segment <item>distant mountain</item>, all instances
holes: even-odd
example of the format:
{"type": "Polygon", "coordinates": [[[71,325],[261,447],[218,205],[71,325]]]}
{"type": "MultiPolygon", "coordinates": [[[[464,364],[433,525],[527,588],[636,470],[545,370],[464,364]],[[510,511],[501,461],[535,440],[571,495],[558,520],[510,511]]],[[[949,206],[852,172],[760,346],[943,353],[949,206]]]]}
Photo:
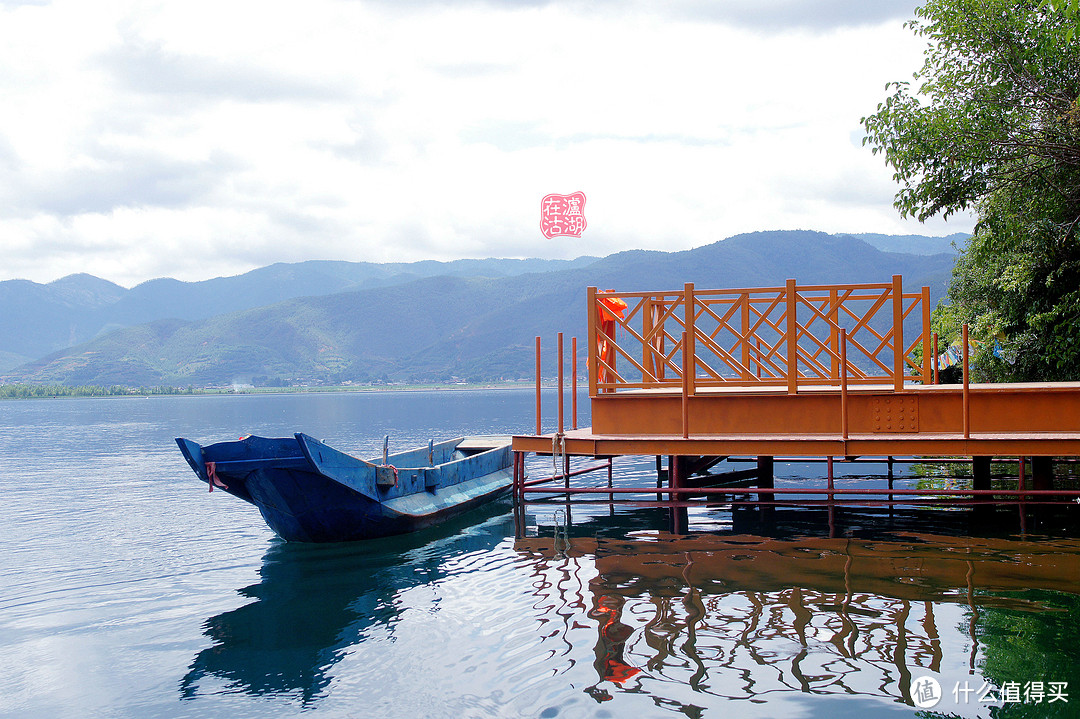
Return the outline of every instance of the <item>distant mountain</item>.
{"type": "Polygon", "coordinates": [[[109,333],[90,342],[46,356],[7,373],[5,381],[59,382],[71,384],[187,385],[226,384],[234,381],[273,384],[303,381],[444,380],[531,377],[533,370],[533,338],[540,334],[549,344],[559,330],[580,338],[579,352],[585,354],[585,294],[587,286],[625,290],[678,290],[688,281],[704,288],[782,285],[789,276],[804,284],[884,282],[901,273],[908,288],[930,285],[933,302],[943,296],[954,258],[948,254],[920,255],[883,252],[852,236],[796,231],[751,233],[683,252],[628,251],[578,266],[499,277],[471,277],[446,274],[351,291],[304,297],[193,321],[163,319],[109,333]]]}
{"type": "Polygon", "coordinates": [[[929,255],[942,253],[956,254],[956,247],[962,248],[970,237],[969,233],[956,233],[942,237],[935,237],[915,235],[888,235],[868,233],[850,235],[864,241],[882,251],[912,254],[929,255]]]}
{"type": "Polygon", "coordinates": [[[126,292],[122,287],[87,274],[76,274],[44,285],[24,280],[12,280],[0,282],[0,363],[0,367],[19,364],[54,350],[81,342],[92,337],[82,329],[94,313],[117,302],[126,292]]]}
{"type": "Polygon", "coordinates": [[[50,353],[91,340],[113,330],[163,319],[195,320],[271,304],[297,297],[325,295],[343,291],[397,285],[432,276],[502,277],[584,266],[596,260],[590,256],[568,261],[531,259],[493,259],[381,264],[334,261],[311,261],[293,264],[279,263],[237,276],[217,278],[199,282],[184,282],[167,278],[147,281],[129,290],[87,274],[72,275],[45,285],[23,280],[0,281],[0,372],[50,353]]]}

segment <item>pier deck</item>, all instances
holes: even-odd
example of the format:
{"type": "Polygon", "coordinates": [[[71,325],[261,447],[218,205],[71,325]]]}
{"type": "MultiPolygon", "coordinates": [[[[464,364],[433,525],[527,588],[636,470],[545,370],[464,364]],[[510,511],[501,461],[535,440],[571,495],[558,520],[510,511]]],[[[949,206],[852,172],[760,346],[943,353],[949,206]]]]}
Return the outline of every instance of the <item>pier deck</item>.
{"type": "MultiPolygon", "coordinates": [[[[592,427],[565,430],[562,437],[567,454],[588,456],[633,455],[752,455],[824,457],[910,455],[943,456],[1021,456],[1080,457],[1080,383],[1027,383],[1023,384],[969,384],[966,394],[963,385],[910,385],[898,393],[888,386],[867,386],[847,391],[846,432],[844,398],[839,388],[814,386],[790,395],[781,387],[709,387],[688,398],[687,431],[683,432],[683,396],[669,390],[639,390],[592,397],[592,427]]],[[[515,451],[550,452],[555,433],[518,436],[513,439],[515,451]]]]}
{"type": "MultiPolygon", "coordinates": [[[[657,456],[658,480],[666,478],[668,497],[692,495],[703,484],[687,480],[702,467],[729,455],[758,457],[757,486],[772,494],[772,462],[783,457],[853,458],[876,457],[972,458],[975,489],[962,494],[1032,499],[1051,490],[1053,458],[1080,458],[1080,382],[983,384],[969,382],[969,340],[965,326],[962,342],[962,383],[939,384],[937,339],[929,330],[929,289],[905,294],[899,275],[891,283],[800,287],[791,279],[785,287],[698,291],[689,283],[679,292],[588,292],[588,372],[592,427],[577,428],[576,411],[568,418],[559,391],[557,431],[543,433],[540,400],[540,341],[537,337],[537,433],[512,438],[515,453],[557,454],[566,458],[563,472],[555,477],[571,494],[569,457],[657,456]],[[1017,489],[989,492],[989,462],[992,457],[1021,458],[1017,489]],[[1025,486],[1025,458],[1031,458],[1033,486],[1025,486]],[[661,471],[659,457],[669,457],[669,470],[661,471]]],[[[528,491],[548,493],[543,480],[525,481],[523,471],[514,486],[520,498],[528,491]]],[[[1052,497],[1056,502],[1080,498],[1080,492],[1059,489],[1052,497]]],[[[559,335],[559,387],[564,388],[563,347],[559,335]]],[[[941,490],[925,490],[928,496],[942,497],[941,490]]],[[[723,491],[750,493],[746,488],[723,491]]]]}

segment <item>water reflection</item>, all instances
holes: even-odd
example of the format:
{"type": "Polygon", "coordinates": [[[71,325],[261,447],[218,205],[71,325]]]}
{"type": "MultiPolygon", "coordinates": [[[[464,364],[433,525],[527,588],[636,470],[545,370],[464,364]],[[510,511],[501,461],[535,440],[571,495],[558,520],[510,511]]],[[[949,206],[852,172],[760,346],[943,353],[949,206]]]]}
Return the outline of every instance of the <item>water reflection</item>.
{"type": "Polygon", "coordinates": [[[608,702],[622,694],[649,694],[656,704],[692,716],[722,700],[773,701],[785,695],[849,695],[911,705],[911,680],[925,674],[941,676],[944,689],[973,675],[998,687],[1009,681],[1075,681],[1078,632],[1066,620],[1080,605],[1080,541],[936,535],[901,532],[877,538],[829,537],[773,538],[739,534],[684,536],[645,531],[630,539],[595,537],[586,525],[556,548],[554,536],[517,539],[515,549],[530,560],[537,575],[582,575],[587,564],[595,574],[581,586],[576,582],[536,583],[537,606],[564,608],[586,601],[593,631],[594,683],[584,691],[598,702],[608,702]],[[1037,666],[1017,654],[1019,637],[1039,635],[1038,653],[1058,659],[1037,666]]]}
{"type": "MultiPolygon", "coordinates": [[[[409,697],[440,697],[445,714],[577,716],[678,714],[695,717],[735,699],[740,717],[849,712],[912,713],[912,683],[924,674],[939,678],[946,693],[955,682],[1065,681],[1080,693],[1080,631],[1073,620],[1080,610],[1080,540],[978,535],[958,514],[913,513],[907,520],[845,512],[837,537],[807,513],[772,513],[771,536],[743,531],[743,519],[732,520],[736,530],[672,535],[664,509],[587,516],[575,506],[573,524],[554,512],[527,517],[531,535],[515,537],[510,514],[475,514],[434,532],[379,542],[331,546],[274,544],[264,557],[260,582],[240,591],[254,601],[207,619],[204,629],[210,645],[197,653],[179,687],[183,698],[236,694],[285,697],[304,708],[331,705],[338,694],[405,710],[409,697]]],[[[984,716],[986,707],[953,706],[941,715],[984,716]]]]}
{"type": "Polygon", "coordinates": [[[464,553],[491,550],[514,530],[505,516],[506,506],[495,504],[435,529],[401,537],[358,543],[316,545],[275,542],[263,558],[259,582],[238,591],[255,601],[205,620],[204,632],[214,643],[198,653],[179,686],[185,700],[220,691],[293,696],[308,706],[324,695],[332,670],[352,646],[379,632],[392,633],[402,611],[397,595],[411,587],[436,582],[448,574],[447,564],[464,553]],[[216,681],[207,687],[208,677],[216,681]]]}

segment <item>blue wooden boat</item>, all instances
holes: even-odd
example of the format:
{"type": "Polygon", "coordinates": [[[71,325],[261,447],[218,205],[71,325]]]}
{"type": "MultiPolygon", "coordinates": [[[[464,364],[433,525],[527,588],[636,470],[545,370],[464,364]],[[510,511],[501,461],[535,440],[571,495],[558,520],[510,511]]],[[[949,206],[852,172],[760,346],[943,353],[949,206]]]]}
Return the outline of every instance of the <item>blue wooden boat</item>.
{"type": "Polygon", "coordinates": [[[175,439],[191,468],[213,491],[215,487],[257,506],[267,524],[286,541],[329,542],[360,540],[405,533],[431,526],[509,492],[512,482],[510,437],[458,438],[391,455],[385,449],[381,458],[366,461],[337,450],[301,432],[290,438],[266,438],[254,436],[204,446],[183,438],[175,439]]]}

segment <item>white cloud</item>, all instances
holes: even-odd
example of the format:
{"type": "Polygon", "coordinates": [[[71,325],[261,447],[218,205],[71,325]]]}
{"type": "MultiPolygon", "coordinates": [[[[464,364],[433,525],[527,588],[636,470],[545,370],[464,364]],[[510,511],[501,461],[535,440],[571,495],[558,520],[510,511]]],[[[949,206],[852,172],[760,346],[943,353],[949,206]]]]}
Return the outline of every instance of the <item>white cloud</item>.
{"type": "Polygon", "coordinates": [[[0,279],[19,276],[42,281],[83,270],[127,285],[162,274],[191,280],[242,271],[272,262],[320,258],[387,261],[485,256],[577,256],[633,248],[684,249],[750,230],[803,228],[840,232],[942,232],[968,229],[961,224],[920,226],[899,219],[890,205],[895,188],[883,163],[859,145],[859,117],[873,111],[887,81],[906,78],[920,63],[921,45],[900,25],[909,2],[884,3],[874,11],[832,0],[809,4],[811,15],[780,0],[768,4],[675,4],[662,11],[573,3],[369,3],[321,0],[285,8],[241,0],[162,2],[57,0],[43,4],[0,3],[0,59],[7,112],[0,116],[0,241],[3,251],[0,279]],[[589,228],[582,240],[544,240],[538,230],[539,200],[545,193],[585,191],[589,228]]]}

